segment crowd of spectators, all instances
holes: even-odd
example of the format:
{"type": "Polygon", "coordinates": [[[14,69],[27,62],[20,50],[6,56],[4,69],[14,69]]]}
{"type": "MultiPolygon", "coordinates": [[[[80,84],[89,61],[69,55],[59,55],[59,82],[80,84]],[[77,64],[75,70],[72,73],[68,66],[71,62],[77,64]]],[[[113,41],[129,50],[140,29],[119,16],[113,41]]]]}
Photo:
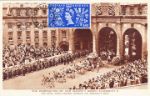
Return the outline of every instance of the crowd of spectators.
{"type": "Polygon", "coordinates": [[[100,56],[102,60],[106,60],[111,61],[113,58],[114,57],[116,56],[115,52],[112,50],[104,50],[102,51],[102,49],[100,52],[100,56]]]}
{"type": "Polygon", "coordinates": [[[16,65],[21,64],[27,63],[33,60],[36,60],[42,58],[50,57],[56,55],[58,55],[64,53],[64,51],[60,48],[36,48],[30,45],[17,45],[19,46],[9,47],[8,46],[3,49],[3,68],[4,68],[16,65]]]}
{"type": "MultiPolygon", "coordinates": [[[[60,64],[64,64],[64,65],[72,63],[70,64],[71,68],[67,68],[67,67],[60,71],[60,69],[58,72],[56,71],[53,72],[52,77],[47,77],[43,76],[44,80],[44,82],[46,82],[50,83],[50,81],[66,82],[66,78],[76,78],[75,73],[81,74],[82,75],[86,73],[87,71],[91,71],[96,69],[100,70],[98,69],[103,66],[101,57],[99,57],[96,65],[94,64],[87,58],[83,60],[78,64],[75,64],[73,61],[78,58],[87,57],[89,56],[87,56],[90,52],[87,50],[83,50],[77,51],[74,53],[70,53],[66,52],[59,48],[34,48],[33,46],[27,45],[17,45],[19,46],[11,47],[5,47],[3,50],[3,80],[4,80],[15,77],[21,75],[25,76],[24,75],[28,73],[48,68],[52,66],[56,66],[60,64]]],[[[99,89],[114,88],[132,85],[144,83],[147,83],[147,61],[145,60],[136,60],[132,62],[127,62],[127,63],[112,71],[101,75],[83,82],[77,86],[74,86],[70,89],[99,89]]],[[[110,62],[115,65],[116,64],[120,64],[121,59],[118,57],[114,58],[110,61],[110,62]]]]}
{"type": "Polygon", "coordinates": [[[22,75],[26,75],[24,74],[29,73],[35,71],[40,70],[53,66],[57,66],[59,64],[69,64],[69,62],[73,62],[73,60],[74,60],[81,57],[85,56],[90,53],[89,52],[88,50],[76,51],[78,52],[72,53],[64,52],[63,50],[59,48],[53,49],[49,48],[49,49],[44,48],[46,49],[35,48],[32,46],[30,46],[20,45],[13,48],[8,48],[8,47],[4,49],[3,56],[3,78],[4,80],[7,79],[17,76],[22,75]],[[26,62],[27,61],[29,62],[26,62]]]}
{"type": "Polygon", "coordinates": [[[131,62],[122,66],[118,67],[120,68],[115,69],[112,71],[102,75],[96,77],[88,80],[89,81],[85,81],[77,86],[78,87],[74,86],[70,89],[99,89],[114,88],[133,85],[144,83],[147,83],[148,82],[147,71],[147,61],[143,60],[144,61],[140,60],[136,60],[133,62],[131,62]]]}

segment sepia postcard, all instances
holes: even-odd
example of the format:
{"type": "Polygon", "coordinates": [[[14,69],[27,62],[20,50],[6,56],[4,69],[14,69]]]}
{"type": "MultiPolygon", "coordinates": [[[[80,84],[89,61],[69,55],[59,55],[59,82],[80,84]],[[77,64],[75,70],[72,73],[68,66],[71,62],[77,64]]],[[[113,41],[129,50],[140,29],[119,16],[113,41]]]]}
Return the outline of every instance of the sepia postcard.
{"type": "Polygon", "coordinates": [[[79,0],[82,2],[71,0],[67,2],[66,0],[55,1],[51,0],[47,0],[41,2],[37,2],[19,1],[1,1],[1,15],[2,19],[1,23],[2,53],[1,69],[2,83],[2,96],[20,96],[19,93],[23,92],[24,93],[28,92],[31,94],[23,94],[22,96],[28,96],[38,94],[43,96],[52,95],[71,95],[75,94],[82,95],[105,95],[122,96],[120,92],[126,93],[126,96],[130,96],[127,91],[135,90],[130,93],[135,96],[141,96],[143,91],[143,96],[148,96],[148,79],[148,27],[148,2],[132,2],[128,1],[124,2],[112,2],[97,0],[98,1],[79,0]]]}

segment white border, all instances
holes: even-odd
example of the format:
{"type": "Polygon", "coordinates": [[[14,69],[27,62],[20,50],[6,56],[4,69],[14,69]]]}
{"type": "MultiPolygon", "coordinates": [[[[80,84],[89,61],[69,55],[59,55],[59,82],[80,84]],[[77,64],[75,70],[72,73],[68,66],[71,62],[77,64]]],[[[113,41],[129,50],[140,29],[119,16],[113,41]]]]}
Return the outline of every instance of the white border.
{"type": "MultiPolygon", "coordinates": [[[[3,43],[3,37],[2,33],[3,35],[2,14],[2,3],[17,3],[15,2],[22,3],[95,3],[106,2],[119,3],[117,2],[124,3],[148,3],[148,22],[149,24],[150,20],[150,12],[149,14],[150,7],[149,5],[150,1],[148,0],[137,0],[139,1],[135,0],[115,0],[111,1],[105,0],[101,1],[103,0],[44,0],[46,1],[38,0],[25,0],[23,1],[19,0],[15,0],[11,1],[7,0],[8,1],[0,1],[0,14],[1,12],[0,17],[1,17],[0,20],[1,21],[0,26],[0,41],[1,39],[0,46],[1,44],[0,49],[1,49],[0,54],[1,54],[0,59],[1,65],[2,66],[2,51],[3,45],[2,47],[3,43]]],[[[108,92],[108,94],[98,94],[101,96],[101,95],[108,96],[150,96],[150,92],[149,87],[148,85],[148,89],[129,89],[131,90],[125,89],[127,90],[123,89],[118,90],[118,92],[108,92]]],[[[42,94],[39,92],[31,92],[35,90],[31,90],[3,90],[2,87],[3,83],[2,85],[2,75],[0,75],[1,76],[0,79],[1,77],[0,86],[1,92],[0,96],[42,96],[40,95],[45,96],[52,96],[49,94],[42,94]]],[[[150,30],[150,26],[148,23],[148,25],[147,36],[148,58],[148,62],[150,62],[149,55],[150,47],[149,43],[150,39],[149,36],[150,38],[150,32],[149,34],[150,30]]],[[[60,96],[67,96],[67,94],[63,94],[63,95],[61,94],[60,96]]],[[[2,73],[2,68],[1,66],[0,68],[0,72],[2,73]]],[[[149,70],[150,66],[148,63],[148,68],[149,70]]],[[[78,96],[78,94],[74,94],[74,96],[78,96]]],[[[94,94],[85,94],[88,95],[94,95],[94,94]]],[[[149,75],[150,74],[149,71],[148,69],[148,73],[149,75]]],[[[97,95],[96,93],[95,96],[97,96],[97,95]]],[[[148,78],[149,76],[150,77],[150,76],[148,75],[148,78]]],[[[56,96],[58,95],[53,95],[56,96]]],[[[150,82],[150,78],[149,79],[150,82]]],[[[70,95],[69,93],[68,95],[70,95]]],[[[82,93],[81,95],[83,95],[82,93]]]]}

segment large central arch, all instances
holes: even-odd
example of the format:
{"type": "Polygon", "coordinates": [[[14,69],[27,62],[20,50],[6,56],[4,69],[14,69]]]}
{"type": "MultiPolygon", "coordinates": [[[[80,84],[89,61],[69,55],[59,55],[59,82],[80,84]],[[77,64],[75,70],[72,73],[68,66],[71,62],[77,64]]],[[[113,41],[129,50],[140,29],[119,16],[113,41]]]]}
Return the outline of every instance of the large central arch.
{"type": "Polygon", "coordinates": [[[123,43],[124,52],[123,50],[124,58],[125,59],[127,59],[131,61],[138,59],[141,59],[142,55],[142,39],[141,35],[138,30],[137,30],[133,28],[128,28],[130,29],[127,29],[123,35],[123,39],[124,45],[123,43]]]}
{"type": "Polygon", "coordinates": [[[76,29],[74,33],[74,45],[75,51],[82,50],[87,50],[92,51],[92,41],[93,37],[92,39],[92,33],[90,29],[76,29]]]}
{"type": "Polygon", "coordinates": [[[117,37],[116,33],[112,28],[108,27],[105,27],[101,29],[98,36],[99,37],[98,40],[98,52],[99,56],[103,56],[102,57],[102,59],[107,59],[109,54],[110,56],[111,54],[111,60],[115,55],[116,57],[117,47],[117,37]],[[103,54],[107,54],[104,56],[101,55],[103,54]]]}

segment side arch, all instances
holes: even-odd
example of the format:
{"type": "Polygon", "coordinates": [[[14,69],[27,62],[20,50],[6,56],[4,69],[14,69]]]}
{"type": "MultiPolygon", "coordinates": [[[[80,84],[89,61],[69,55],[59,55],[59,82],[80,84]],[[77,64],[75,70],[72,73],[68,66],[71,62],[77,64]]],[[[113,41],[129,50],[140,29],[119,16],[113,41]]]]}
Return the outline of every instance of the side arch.
{"type": "Polygon", "coordinates": [[[69,43],[66,41],[62,41],[59,43],[59,47],[65,51],[68,51],[69,49],[69,43]]]}
{"type": "Polygon", "coordinates": [[[77,29],[75,30],[73,36],[74,34],[74,47],[75,51],[82,50],[88,50],[92,52],[93,44],[93,35],[91,30],[89,29],[77,29]]]}
{"type": "Polygon", "coordinates": [[[123,55],[125,60],[133,61],[134,60],[141,59],[142,57],[142,37],[140,33],[137,29],[133,28],[129,28],[124,32],[123,37],[123,49],[124,47],[123,51],[123,55]]]}
{"type": "Polygon", "coordinates": [[[117,47],[117,34],[112,28],[108,27],[104,27],[99,31],[98,38],[98,52],[99,56],[103,54],[107,54],[106,55],[104,59],[107,59],[109,54],[110,56],[111,54],[111,60],[115,55],[116,57],[117,47]]]}

